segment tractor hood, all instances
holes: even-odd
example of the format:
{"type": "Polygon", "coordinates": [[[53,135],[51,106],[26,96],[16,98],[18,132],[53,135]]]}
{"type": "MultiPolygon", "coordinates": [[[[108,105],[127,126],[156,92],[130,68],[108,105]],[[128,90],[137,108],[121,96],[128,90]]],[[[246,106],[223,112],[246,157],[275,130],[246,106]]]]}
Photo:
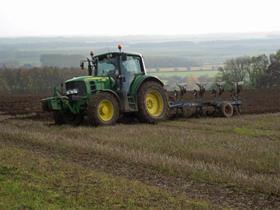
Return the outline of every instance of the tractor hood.
{"type": "Polygon", "coordinates": [[[83,76],[79,77],[75,77],[65,82],[66,87],[66,91],[71,90],[77,89],[79,93],[79,95],[87,95],[89,96],[99,90],[109,89],[113,89],[116,84],[116,82],[112,77],[102,76],[103,77],[95,76],[83,76]]]}
{"type": "Polygon", "coordinates": [[[88,82],[92,81],[101,82],[105,82],[111,79],[109,78],[111,77],[107,77],[103,76],[105,77],[91,76],[81,76],[79,77],[75,77],[64,82],[66,83],[76,81],[83,81],[88,82]]]}

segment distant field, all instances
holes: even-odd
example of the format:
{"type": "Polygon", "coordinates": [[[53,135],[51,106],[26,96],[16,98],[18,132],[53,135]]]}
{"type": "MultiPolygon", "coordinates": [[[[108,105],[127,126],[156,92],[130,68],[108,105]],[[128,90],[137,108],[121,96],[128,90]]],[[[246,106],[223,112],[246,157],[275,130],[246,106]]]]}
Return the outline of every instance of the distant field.
{"type": "Polygon", "coordinates": [[[65,208],[128,209],[143,208],[166,209],[217,209],[221,208],[256,209],[277,209],[280,205],[280,113],[270,114],[241,116],[230,119],[218,118],[184,119],[163,122],[155,125],[145,124],[118,124],[114,126],[93,128],[85,125],[80,127],[62,126],[53,126],[47,121],[35,121],[27,119],[9,119],[9,116],[2,115],[0,125],[0,209],[42,209],[65,208]]]}
{"type": "MultiPolygon", "coordinates": [[[[58,54],[67,55],[71,54],[87,56],[90,50],[94,50],[95,53],[108,52],[108,50],[117,50],[116,46],[121,42],[124,46],[124,50],[128,52],[140,52],[146,57],[165,57],[172,58],[175,64],[182,61],[181,66],[187,66],[184,64],[211,64],[224,63],[225,60],[244,55],[256,55],[265,53],[268,54],[276,51],[279,47],[280,41],[279,37],[270,37],[262,34],[261,36],[243,36],[239,34],[235,34],[234,36],[221,38],[223,36],[211,37],[178,37],[174,36],[166,37],[156,37],[146,36],[135,38],[121,37],[49,37],[41,38],[37,37],[29,38],[0,38],[0,64],[3,63],[13,66],[20,66],[26,64],[31,64],[37,66],[41,66],[40,56],[48,54],[58,54]],[[183,62],[184,60],[189,62],[183,62]]],[[[161,67],[165,59],[162,59],[156,66],[161,67]]],[[[68,64],[66,63],[65,67],[72,66],[73,60],[70,60],[68,64]]],[[[75,67],[79,67],[79,60],[75,60],[75,67]]],[[[150,65],[151,68],[156,65],[150,65]]]]}
{"type": "Polygon", "coordinates": [[[148,74],[156,76],[161,79],[164,83],[166,85],[174,89],[176,83],[187,83],[189,89],[193,89],[196,88],[196,83],[205,82],[209,83],[209,84],[213,82],[217,76],[219,72],[220,71],[212,70],[204,70],[180,71],[176,71],[172,70],[168,71],[167,72],[165,68],[165,71],[153,72],[149,72],[148,74]]]}
{"type": "Polygon", "coordinates": [[[172,77],[176,76],[181,77],[186,77],[191,76],[195,77],[206,76],[212,78],[216,76],[219,72],[220,71],[214,70],[204,70],[186,71],[175,71],[169,70],[171,71],[165,71],[153,72],[149,72],[149,74],[154,75],[160,77],[172,77]]]}

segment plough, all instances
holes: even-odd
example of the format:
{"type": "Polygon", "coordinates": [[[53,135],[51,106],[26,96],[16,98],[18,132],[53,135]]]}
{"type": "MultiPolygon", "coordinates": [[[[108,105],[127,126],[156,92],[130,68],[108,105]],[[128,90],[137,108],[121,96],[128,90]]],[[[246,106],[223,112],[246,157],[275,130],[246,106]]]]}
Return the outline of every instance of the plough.
{"type": "Polygon", "coordinates": [[[211,116],[218,116],[231,117],[235,114],[241,114],[241,108],[242,102],[240,98],[240,94],[243,83],[241,82],[234,82],[233,87],[231,91],[231,100],[223,100],[222,96],[225,91],[224,88],[224,82],[219,82],[215,85],[216,87],[211,90],[212,99],[208,100],[204,98],[206,91],[206,87],[205,89],[206,84],[200,83],[195,84],[199,87],[191,92],[187,90],[187,84],[177,84],[179,91],[175,90],[170,98],[169,103],[169,109],[175,109],[176,113],[180,112],[178,111],[184,112],[185,109],[195,108],[194,116],[204,116],[202,115],[211,116]],[[188,93],[192,94],[194,99],[190,100],[185,99],[188,93]]]}

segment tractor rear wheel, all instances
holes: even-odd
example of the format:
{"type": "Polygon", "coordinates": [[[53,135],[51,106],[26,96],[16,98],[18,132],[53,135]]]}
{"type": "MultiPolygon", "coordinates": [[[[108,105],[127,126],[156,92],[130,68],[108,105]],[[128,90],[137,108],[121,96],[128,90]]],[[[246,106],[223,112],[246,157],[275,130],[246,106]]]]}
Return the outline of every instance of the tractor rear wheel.
{"type": "Polygon", "coordinates": [[[229,118],[233,116],[234,110],[232,104],[231,104],[227,102],[226,102],[222,104],[221,108],[221,112],[224,117],[229,118]]]}
{"type": "Polygon", "coordinates": [[[154,123],[155,122],[166,119],[168,112],[168,106],[166,93],[162,85],[157,82],[145,82],[140,88],[138,94],[138,105],[139,113],[138,111],[139,120],[142,122],[154,123]]]}
{"type": "Polygon", "coordinates": [[[115,96],[110,93],[105,92],[101,92],[92,96],[88,104],[87,111],[87,116],[90,124],[95,125],[93,126],[104,125],[111,125],[115,124],[119,117],[119,105],[117,100],[115,96]]]}

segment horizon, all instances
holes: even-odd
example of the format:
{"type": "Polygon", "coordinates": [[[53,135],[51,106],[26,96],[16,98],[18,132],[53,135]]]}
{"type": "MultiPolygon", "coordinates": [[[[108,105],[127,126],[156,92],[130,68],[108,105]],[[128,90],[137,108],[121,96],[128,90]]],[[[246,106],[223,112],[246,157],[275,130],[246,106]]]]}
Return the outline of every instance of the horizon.
{"type": "Polygon", "coordinates": [[[160,37],[165,38],[169,37],[178,38],[187,38],[191,39],[196,38],[208,38],[213,37],[219,40],[219,37],[222,37],[224,39],[227,37],[233,38],[234,36],[237,40],[240,39],[244,39],[245,36],[249,39],[262,38],[267,38],[267,36],[280,36],[280,30],[278,31],[267,31],[245,32],[228,32],[212,33],[208,33],[186,34],[132,34],[110,35],[69,35],[65,34],[57,35],[33,35],[11,36],[0,36],[0,39],[14,39],[43,38],[56,38],[54,39],[61,38],[69,39],[74,38],[139,38],[160,37]]]}

